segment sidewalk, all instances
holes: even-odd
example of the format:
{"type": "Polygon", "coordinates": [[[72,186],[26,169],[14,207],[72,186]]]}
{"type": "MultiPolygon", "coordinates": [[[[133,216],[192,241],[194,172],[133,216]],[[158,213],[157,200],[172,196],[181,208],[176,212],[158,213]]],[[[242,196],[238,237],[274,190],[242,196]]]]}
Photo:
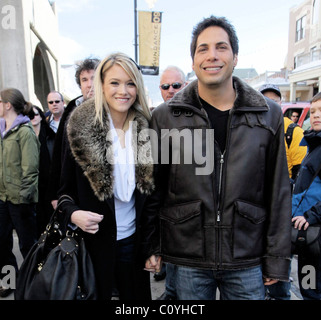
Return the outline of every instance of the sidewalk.
{"type": "MultiPolygon", "coordinates": [[[[300,294],[297,276],[297,260],[296,256],[292,259],[291,274],[292,279],[293,277],[293,281],[291,284],[291,300],[302,300],[301,294],[300,294]]],[[[154,277],[153,279],[153,274],[151,274],[151,279],[152,299],[155,300],[161,296],[164,291],[165,285],[165,280],[159,281],[155,281],[154,277]]],[[[20,265],[22,261],[22,257],[18,248],[18,239],[15,233],[14,234],[14,252],[17,258],[18,265],[21,266],[20,265]]],[[[5,298],[0,297],[0,301],[3,300],[14,300],[14,294],[12,294],[5,298]]]]}

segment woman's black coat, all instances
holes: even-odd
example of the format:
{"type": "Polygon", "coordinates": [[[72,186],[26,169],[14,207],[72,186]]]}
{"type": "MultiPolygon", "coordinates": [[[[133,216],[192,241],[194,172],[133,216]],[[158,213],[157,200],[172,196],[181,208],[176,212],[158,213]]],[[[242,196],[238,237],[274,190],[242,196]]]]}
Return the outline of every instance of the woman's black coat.
{"type": "MultiPolygon", "coordinates": [[[[64,138],[65,150],[62,150],[64,157],[62,165],[61,186],[59,196],[66,194],[72,197],[75,201],[75,205],[68,203],[62,205],[65,223],[69,223],[71,214],[76,210],[88,210],[103,215],[103,219],[99,226],[99,231],[95,234],[84,233],[85,243],[94,264],[99,299],[111,299],[112,286],[115,263],[115,249],[117,233],[113,192],[113,167],[107,160],[108,151],[112,150],[112,145],[107,136],[110,126],[107,114],[104,114],[104,127],[94,123],[95,110],[94,105],[94,100],[90,99],[75,109],[70,118],[64,138]]],[[[136,282],[136,299],[151,299],[149,273],[143,270],[145,261],[141,253],[141,218],[146,198],[154,188],[153,181],[153,167],[151,162],[147,164],[135,164],[136,188],[135,192],[136,222],[136,263],[134,273],[134,278],[136,282]]],[[[134,119],[137,126],[137,133],[148,126],[148,122],[138,111],[134,119]]],[[[137,149],[139,154],[140,149],[146,145],[146,141],[138,142],[137,149]]]]}

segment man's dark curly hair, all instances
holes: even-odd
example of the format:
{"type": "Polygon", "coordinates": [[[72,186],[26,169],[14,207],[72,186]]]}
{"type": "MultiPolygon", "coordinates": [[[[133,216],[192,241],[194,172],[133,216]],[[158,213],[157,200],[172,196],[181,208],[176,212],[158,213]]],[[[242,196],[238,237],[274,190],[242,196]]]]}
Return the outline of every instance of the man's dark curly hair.
{"type": "Polygon", "coordinates": [[[95,58],[87,58],[77,65],[75,76],[75,79],[79,87],[80,87],[80,74],[84,71],[86,71],[95,70],[98,65],[100,62],[100,60],[95,58]]]}

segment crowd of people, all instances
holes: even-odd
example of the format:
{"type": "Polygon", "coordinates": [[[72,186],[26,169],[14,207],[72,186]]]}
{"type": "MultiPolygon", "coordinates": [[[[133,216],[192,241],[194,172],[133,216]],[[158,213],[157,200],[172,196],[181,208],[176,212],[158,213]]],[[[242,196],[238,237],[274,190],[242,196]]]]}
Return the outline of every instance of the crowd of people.
{"type": "MultiPolygon", "coordinates": [[[[78,65],[75,77],[82,94],[64,106],[64,96],[58,91],[48,92],[47,99],[49,110],[45,115],[42,108],[26,101],[19,90],[11,88],[0,90],[0,267],[11,265],[18,271],[17,261],[13,252],[13,228],[17,232],[20,250],[24,258],[45,227],[60,198],[67,195],[74,201],[61,204],[61,219],[65,228],[82,229],[86,246],[94,266],[98,299],[111,299],[116,292],[120,300],[151,300],[150,271],[157,281],[166,277],[165,291],[160,298],[164,300],[215,300],[217,288],[222,300],[290,300],[291,244],[291,226],[305,230],[321,221],[321,173],[317,171],[321,161],[321,92],[312,98],[310,113],[311,129],[304,132],[296,123],[298,114],[292,114],[292,121],[284,117],[281,110],[281,90],[273,84],[266,84],[257,91],[232,74],[238,60],[239,44],[235,29],[226,18],[211,16],[197,23],[193,31],[190,49],[193,69],[197,79],[188,84],[183,71],[175,66],[168,66],[161,75],[159,88],[164,102],[155,108],[149,108],[140,66],[126,54],[115,52],[102,59],[86,59],[78,65]]],[[[298,274],[302,281],[302,267],[308,263],[315,268],[316,278],[312,287],[299,285],[303,299],[321,299],[321,257],[310,257],[303,252],[299,255],[298,274]]],[[[0,297],[12,293],[12,288],[0,287],[0,297]]]]}

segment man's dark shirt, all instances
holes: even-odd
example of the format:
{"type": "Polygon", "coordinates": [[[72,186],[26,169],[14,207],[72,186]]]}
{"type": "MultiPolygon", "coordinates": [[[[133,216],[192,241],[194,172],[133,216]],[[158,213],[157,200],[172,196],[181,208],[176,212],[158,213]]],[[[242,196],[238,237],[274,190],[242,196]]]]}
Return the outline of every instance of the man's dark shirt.
{"type": "Polygon", "coordinates": [[[221,111],[209,104],[204,100],[200,98],[203,107],[207,113],[213,129],[214,129],[214,136],[215,140],[218,144],[222,153],[224,153],[226,145],[227,125],[228,124],[229,110],[225,111],[221,111]]]}

